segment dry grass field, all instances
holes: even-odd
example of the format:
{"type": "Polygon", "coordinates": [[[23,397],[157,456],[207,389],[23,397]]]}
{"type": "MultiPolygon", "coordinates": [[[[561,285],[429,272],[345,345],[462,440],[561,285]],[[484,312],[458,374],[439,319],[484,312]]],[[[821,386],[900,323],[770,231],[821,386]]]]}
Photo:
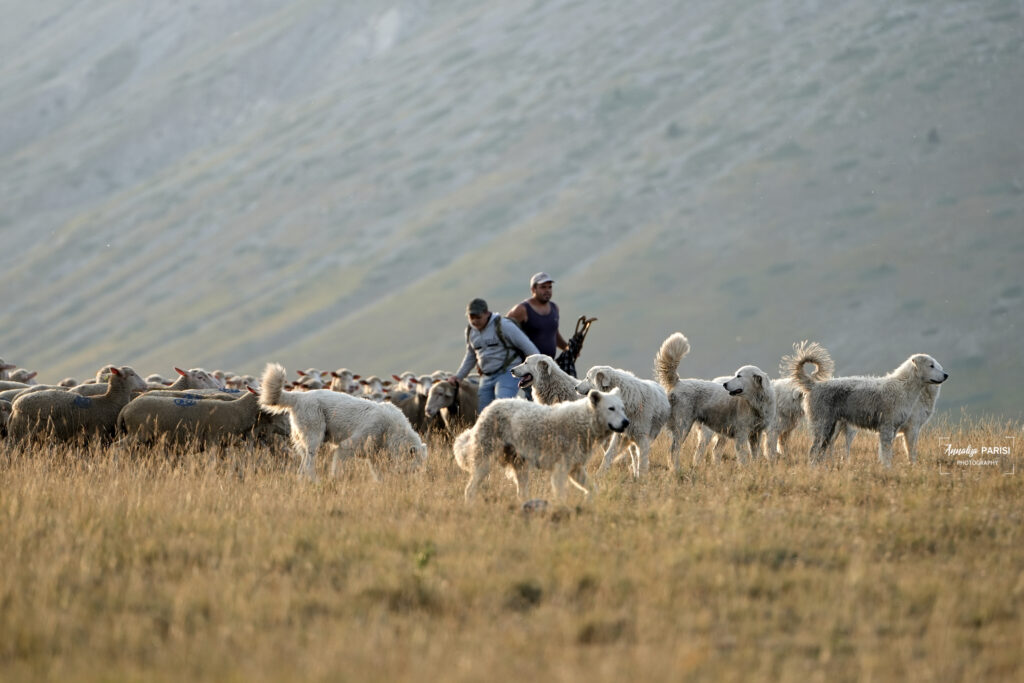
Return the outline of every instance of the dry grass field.
{"type": "MultiPolygon", "coordinates": [[[[92,450],[22,450],[0,441],[0,680],[430,681],[533,680],[579,681],[672,680],[894,681],[1021,680],[1024,675],[1024,505],[1019,444],[1002,465],[1017,465],[1016,474],[1004,474],[1001,467],[942,462],[945,446],[1000,446],[1020,442],[1021,426],[965,419],[928,425],[917,466],[900,457],[891,471],[878,466],[873,435],[858,434],[852,461],[839,465],[707,463],[674,476],[666,466],[667,440],[656,443],[649,478],[637,484],[619,465],[604,479],[596,500],[585,505],[574,491],[566,502],[529,515],[518,508],[511,483],[493,472],[478,500],[467,506],[460,497],[468,475],[455,468],[449,450],[435,444],[426,469],[412,475],[387,474],[375,484],[363,463],[350,463],[340,478],[311,484],[297,478],[294,464],[265,452],[230,454],[237,465],[209,463],[203,455],[185,455],[172,463],[161,455],[92,450]]],[[[550,496],[548,483],[535,479],[534,495],[550,496]]]]}

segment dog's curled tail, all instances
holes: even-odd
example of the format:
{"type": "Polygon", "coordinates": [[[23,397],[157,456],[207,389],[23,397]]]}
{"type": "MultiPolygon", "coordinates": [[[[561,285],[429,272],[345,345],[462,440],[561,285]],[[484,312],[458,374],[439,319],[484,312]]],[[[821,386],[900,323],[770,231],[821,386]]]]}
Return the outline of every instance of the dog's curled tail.
{"type": "Polygon", "coordinates": [[[285,369],[278,363],[268,363],[262,376],[259,403],[267,412],[274,414],[286,413],[291,405],[290,396],[283,390],[286,374],[285,369]]]}
{"type": "Polygon", "coordinates": [[[793,349],[793,354],[785,356],[782,360],[781,367],[782,374],[787,375],[800,386],[803,391],[810,391],[814,384],[831,378],[834,371],[834,363],[826,349],[818,343],[805,340],[794,344],[793,349]],[[810,363],[816,366],[815,372],[809,376],[804,373],[804,366],[810,363]]]}
{"type": "Polygon", "coordinates": [[[690,345],[686,337],[679,331],[669,336],[662,344],[655,358],[654,369],[655,378],[666,391],[671,391],[679,379],[677,372],[680,361],[690,352],[690,345]]]}
{"type": "Polygon", "coordinates": [[[472,470],[469,455],[469,451],[472,446],[472,429],[467,429],[460,434],[455,440],[453,448],[453,452],[456,463],[461,470],[468,471],[472,470]]]}

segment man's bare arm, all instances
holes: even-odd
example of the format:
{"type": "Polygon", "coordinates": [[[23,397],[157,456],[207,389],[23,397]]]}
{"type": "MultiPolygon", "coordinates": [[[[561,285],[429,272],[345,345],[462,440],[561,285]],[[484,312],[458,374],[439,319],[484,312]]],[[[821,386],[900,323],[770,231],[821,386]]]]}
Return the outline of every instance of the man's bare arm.
{"type": "Polygon", "coordinates": [[[520,325],[527,320],[527,313],[524,305],[521,303],[514,307],[507,313],[505,317],[514,321],[520,325]]]}

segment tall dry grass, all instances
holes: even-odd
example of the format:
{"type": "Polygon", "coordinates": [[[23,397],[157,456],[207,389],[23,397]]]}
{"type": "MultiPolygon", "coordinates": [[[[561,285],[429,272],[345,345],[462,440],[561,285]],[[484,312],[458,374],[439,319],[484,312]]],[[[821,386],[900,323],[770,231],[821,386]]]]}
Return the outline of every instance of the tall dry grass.
{"type": "MultiPolygon", "coordinates": [[[[454,467],[449,450],[434,444],[427,469],[412,475],[387,474],[375,484],[362,462],[349,463],[341,477],[312,484],[297,477],[294,463],[265,452],[231,451],[226,462],[211,462],[201,453],[177,457],[97,449],[19,448],[0,441],[0,680],[516,680],[603,681],[667,679],[752,680],[1020,680],[1024,671],[1024,546],[1021,532],[1024,473],[1006,476],[997,468],[939,464],[945,444],[1003,445],[1005,436],[1022,436],[1020,425],[964,420],[930,425],[920,444],[921,460],[913,467],[900,457],[892,470],[878,466],[873,435],[859,434],[850,463],[812,468],[800,462],[740,466],[731,460],[670,473],[665,439],[655,445],[650,475],[638,484],[618,465],[604,480],[594,502],[583,505],[579,496],[529,516],[518,509],[510,481],[493,472],[478,500],[467,506],[460,495],[468,476],[454,467]]],[[[546,482],[535,476],[534,494],[551,495],[546,482]]],[[[809,446],[804,435],[794,443],[801,453],[809,446]]]]}

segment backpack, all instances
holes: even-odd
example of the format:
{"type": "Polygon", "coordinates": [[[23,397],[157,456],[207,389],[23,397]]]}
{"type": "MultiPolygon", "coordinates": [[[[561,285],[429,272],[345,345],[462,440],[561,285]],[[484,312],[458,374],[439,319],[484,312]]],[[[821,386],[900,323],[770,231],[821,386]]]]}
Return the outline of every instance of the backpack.
{"type": "MultiPolygon", "coordinates": [[[[503,367],[507,368],[515,357],[521,360],[525,360],[525,354],[520,350],[509,343],[502,331],[501,322],[502,318],[499,314],[495,320],[495,331],[498,338],[501,343],[506,350],[506,356],[503,362],[503,367]]],[[[467,325],[465,333],[466,342],[468,347],[470,337],[471,325],[467,325]]],[[[477,362],[476,371],[483,376],[482,370],[477,362]]]]}

